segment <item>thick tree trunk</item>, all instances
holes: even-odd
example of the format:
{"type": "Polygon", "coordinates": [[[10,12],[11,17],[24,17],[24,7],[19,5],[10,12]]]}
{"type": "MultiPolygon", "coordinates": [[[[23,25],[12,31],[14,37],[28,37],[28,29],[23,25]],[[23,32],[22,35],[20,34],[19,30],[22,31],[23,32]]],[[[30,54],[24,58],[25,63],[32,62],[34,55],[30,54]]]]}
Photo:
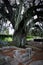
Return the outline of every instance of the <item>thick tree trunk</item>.
{"type": "Polygon", "coordinates": [[[25,47],[26,41],[26,36],[23,34],[19,32],[20,33],[16,32],[18,33],[15,33],[13,38],[15,46],[20,47],[25,47]]]}

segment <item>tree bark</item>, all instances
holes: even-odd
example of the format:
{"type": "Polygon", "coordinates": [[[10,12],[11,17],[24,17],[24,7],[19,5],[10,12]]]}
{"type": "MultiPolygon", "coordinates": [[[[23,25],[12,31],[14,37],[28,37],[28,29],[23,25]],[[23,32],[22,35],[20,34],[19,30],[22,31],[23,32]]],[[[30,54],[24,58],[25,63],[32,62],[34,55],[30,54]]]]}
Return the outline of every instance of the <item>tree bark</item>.
{"type": "Polygon", "coordinates": [[[13,39],[14,41],[15,46],[20,47],[25,47],[26,41],[26,36],[20,32],[15,32],[14,35],[13,39]]]}

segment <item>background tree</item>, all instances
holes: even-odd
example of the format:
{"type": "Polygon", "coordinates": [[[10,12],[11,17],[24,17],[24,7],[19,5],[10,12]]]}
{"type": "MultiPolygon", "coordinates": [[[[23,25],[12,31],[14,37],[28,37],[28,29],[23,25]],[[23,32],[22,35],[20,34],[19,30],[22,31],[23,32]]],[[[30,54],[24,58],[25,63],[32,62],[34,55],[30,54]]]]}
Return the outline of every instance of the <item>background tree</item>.
{"type": "Polygon", "coordinates": [[[13,40],[20,46],[21,44],[21,46],[25,44],[23,43],[27,43],[25,42],[25,38],[27,34],[27,33],[31,26],[32,27],[33,26],[31,21],[33,21],[35,24],[37,21],[41,22],[39,21],[43,21],[43,16],[42,12],[43,14],[42,8],[43,10],[43,4],[42,0],[18,0],[18,3],[17,0],[14,0],[14,3],[13,0],[9,1],[11,0],[1,0],[0,3],[0,13],[4,16],[2,17],[6,18],[11,21],[12,24],[14,29],[15,29],[13,40]],[[37,18],[35,20],[34,17],[36,14],[37,16],[37,18]],[[29,25],[27,25],[28,23],[29,21],[29,25]],[[28,30],[26,29],[29,28],[28,30]],[[2,1],[2,2],[1,3],[1,1],[2,1]],[[24,11],[23,12],[23,10],[24,10],[24,11]],[[31,22],[31,23],[30,24],[30,22],[31,22]]]}

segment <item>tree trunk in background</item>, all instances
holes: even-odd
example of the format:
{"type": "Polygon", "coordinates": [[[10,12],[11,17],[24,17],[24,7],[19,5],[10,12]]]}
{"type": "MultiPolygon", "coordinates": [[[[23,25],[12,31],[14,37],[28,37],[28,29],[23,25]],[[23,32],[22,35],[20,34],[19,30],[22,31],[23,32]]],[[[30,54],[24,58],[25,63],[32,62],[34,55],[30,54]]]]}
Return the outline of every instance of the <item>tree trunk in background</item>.
{"type": "Polygon", "coordinates": [[[13,37],[14,42],[15,46],[20,47],[25,47],[26,41],[26,36],[23,34],[19,32],[20,33],[16,32],[15,33],[13,37]]]}

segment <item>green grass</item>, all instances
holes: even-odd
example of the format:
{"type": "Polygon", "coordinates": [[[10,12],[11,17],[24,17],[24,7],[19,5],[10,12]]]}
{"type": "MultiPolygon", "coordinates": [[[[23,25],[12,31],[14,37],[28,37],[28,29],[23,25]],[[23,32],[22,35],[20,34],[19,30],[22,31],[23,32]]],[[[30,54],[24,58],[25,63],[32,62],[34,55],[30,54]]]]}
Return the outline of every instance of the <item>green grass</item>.
{"type": "Polygon", "coordinates": [[[28,41],[30,41],[36,38],[42,38],[39,36],[27,36],[26,39],[28,41]]]}
{"type": "Polygon", "coordinates": [[[5,41],[10,42],[12,41],[12,37],[3,37],[5,38],[0,38],[1,41],[5,41]]]}

